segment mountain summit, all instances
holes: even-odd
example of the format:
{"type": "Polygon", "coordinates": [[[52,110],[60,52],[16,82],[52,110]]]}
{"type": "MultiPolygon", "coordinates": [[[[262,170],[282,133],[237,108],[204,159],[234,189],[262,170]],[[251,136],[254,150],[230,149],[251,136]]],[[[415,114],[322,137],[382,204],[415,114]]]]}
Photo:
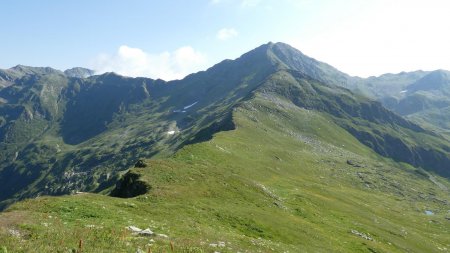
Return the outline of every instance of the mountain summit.
{"type": "Polygon", "coordinates": [[[348,75],[325,63],[316,60],[303,54],[302,52],[285,43],[268,43],[268,53],[269,55],[277,65],[279,69],[289,69],[298,71],[312,78],[327,84],[334,84],[340,86],[347,87],[353,83],[352,78],[348,75]]]}
{"type": "Polygon", "coordinates": [[[95,71],[94,71],[90,69],[78,67],[76,67],[64,71],[64,74],[68,76],[68,77],[85,78],[89,77],[95,74],[95,71]]]}

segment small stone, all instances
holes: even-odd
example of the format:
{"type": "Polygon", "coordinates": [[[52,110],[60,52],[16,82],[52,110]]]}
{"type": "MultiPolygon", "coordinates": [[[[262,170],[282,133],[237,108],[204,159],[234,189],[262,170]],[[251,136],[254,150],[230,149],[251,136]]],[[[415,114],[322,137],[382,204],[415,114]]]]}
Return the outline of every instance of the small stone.
{"type": "Polygon", "coordinates": [[[368,235],[367,235],[364,233],[352,229],[351,232],[351,233],[361,237],[364,239],[368,240],[373,241],[373,238],[368,235]]]}
{"type": "Polygon", "coordinates": [[[164,234],[156,234],[160,237],[164,238],[168,238],[170,237],[164,234]]]}
{"type": "Polygon", "coordinates": [[[361,165],[357,164],[355,161],[351,160],[347,160],[347,164],[352,166],[355,167],[361,167],[361,165]]]}
{"type": "Polygon", "coordinates": [[[148,228],[139,232],[137,233],[140,235],[147,236],[151,236],[155,233],[148,228]]]}
{"type": "Polygon", "coordinates": [[[125,228],[127,228],[127,229],[135,233],[141,232],[143,230],[139,228],[134,226],[129,226],[125,228]]]}

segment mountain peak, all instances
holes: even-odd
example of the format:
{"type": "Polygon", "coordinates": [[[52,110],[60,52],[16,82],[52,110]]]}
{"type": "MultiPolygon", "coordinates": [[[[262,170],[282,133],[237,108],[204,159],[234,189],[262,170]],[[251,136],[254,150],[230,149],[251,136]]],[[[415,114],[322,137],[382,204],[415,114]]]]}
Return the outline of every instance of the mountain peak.
{"type": "Polygon", "coordinates": [[[449,71],[441,70],[435,70],[426,75],[425,76],[414,83],[408,86],[407,89],[409,92],[413,92],[421,90],[426,91],[436,90],[440,90],[447,87],[450,87],[450,73],[449,71]]]}
{"type": "Polygon", "coordinates": [[[69,77],[84,78],[86,78],[95,74],[95,71],[90,69],[79,67],[73,67],[75,68],[68,69],[64,71],[64,74],[69,77]]]}
{"type": "Polygon", "coordinates": [[[267,47],[267,53],[272,62],[280,69],[297,71],[314,79],[326,83],[346,87],[350,85],[352,81],[350,76],[323,62],[321,62],[304,54],[299,50],[286,43],[280,42],[274,43],[270,42],[262,46],[267,47]]]}
{"type": "Polygon", "coordinates": [[[450,72],[445,70],[440,69],[430,72],[429,76],[433,76],[437,78],[444,79],[448,80],[450,77],[450,72]]]}
{"type": "Polygon", "coordinates": [[[8,70],[21,74],[25,75],[32,74],[42,74],[40,75],[49,74],[62,74],[62,72],[58,70],[54,69],[50,67],[34,67],[22,65],[17,65],[13,67],[8,70]]]}

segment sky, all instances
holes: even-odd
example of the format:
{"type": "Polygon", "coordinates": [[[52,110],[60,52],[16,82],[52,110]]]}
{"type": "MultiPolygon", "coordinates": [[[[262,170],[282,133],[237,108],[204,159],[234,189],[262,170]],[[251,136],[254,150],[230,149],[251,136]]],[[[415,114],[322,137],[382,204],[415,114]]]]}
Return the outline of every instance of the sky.
{"type": "Polygon", "coordinates": [[[0,68],[5,69],[19,64],[31,66],[47,66],[62,70],[78,66],[94,69],[97,73],[114,72],[128,76],[143,76],[167,80],[180,79],[191,73],[204,70],[225,59],[235,59],[244,53],[270,41],[288,43],[309,56],[329,64],[350,75],[365,77],[404,71],[445,69],[450,70],[450,1],[444,0],[240,0],[167,0],[163,1],[143,0],[38,0],[1,0],[0,68]]]}

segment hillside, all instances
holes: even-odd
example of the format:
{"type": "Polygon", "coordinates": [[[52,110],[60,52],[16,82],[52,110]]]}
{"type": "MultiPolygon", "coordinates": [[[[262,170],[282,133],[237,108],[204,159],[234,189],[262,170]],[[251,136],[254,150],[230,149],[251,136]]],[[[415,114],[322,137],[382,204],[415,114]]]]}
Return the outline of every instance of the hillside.
{"type": "Polygon", "coordinates": [[[42,197],[15,204],[0,216],[2,226],[1,239],[9,250],[32,250],[46,251],[79,249],[79,241],[82,240],[82,250],[88,252],[134,252],[138,250],[157,252],[170,251],[172,246],[176,252],[299,252],[441,252],[450,246],[450,239],[448,180],[380,156],[361,143],[344,129],[333,122],[335,118],[327,113],[299,107],[286,98],[258,90],[251,99],[239,104],[234,110],[232,118],[236,129],[218,133],[209,141],[184,147],[169,159],[146,160],[139,168],[132,168],[118,185],[117,195],[136,185],[144,185],[148,192],[130,199],[124,199],[92,194],[58,197],[42,197]],[[151,229],[154,233],[167,235],[150,237],[133,235],[128,226],[151,229]],[[13,229],[17,236],[7,236],[13,229]]]}
{"type": "MultiPolygon", "coordinates": [[[[450,248],[449,198],[450,176],[450,142],[426,126],[414,123],[383,107],[381,103],[345,88],[355,88],[361,80],[347,75],[324,63],[319,62],[284,43],[267,43],[233,60],[226,60],[205,71],[190,75],[182,80],[168,82],[143,78],[129,78],[110,73],[94,76],[82,69],[63,72],[47,68],[18,67],[3,72],[18,74],[12,82],[0,89],[1,104],[0,147],[3,151],[0,158],[0,200],[3,208],[19,200],[38,196],[73,194],[59,197],[40,197],[15,203],[0,215],[0,238],[6,248],[15,251],[68,251],[81,246],[85,251],[131,251],[152,249],[158,253],[174,247],[181,252],[255,252],[311,251],[316,252],[440,252],[450,248]],[[127,226],[147,228],[169,236],[144,237],[132,235],[127,226]]],[[[420,83],[412,87],[424,90],[420,83]]]]}

